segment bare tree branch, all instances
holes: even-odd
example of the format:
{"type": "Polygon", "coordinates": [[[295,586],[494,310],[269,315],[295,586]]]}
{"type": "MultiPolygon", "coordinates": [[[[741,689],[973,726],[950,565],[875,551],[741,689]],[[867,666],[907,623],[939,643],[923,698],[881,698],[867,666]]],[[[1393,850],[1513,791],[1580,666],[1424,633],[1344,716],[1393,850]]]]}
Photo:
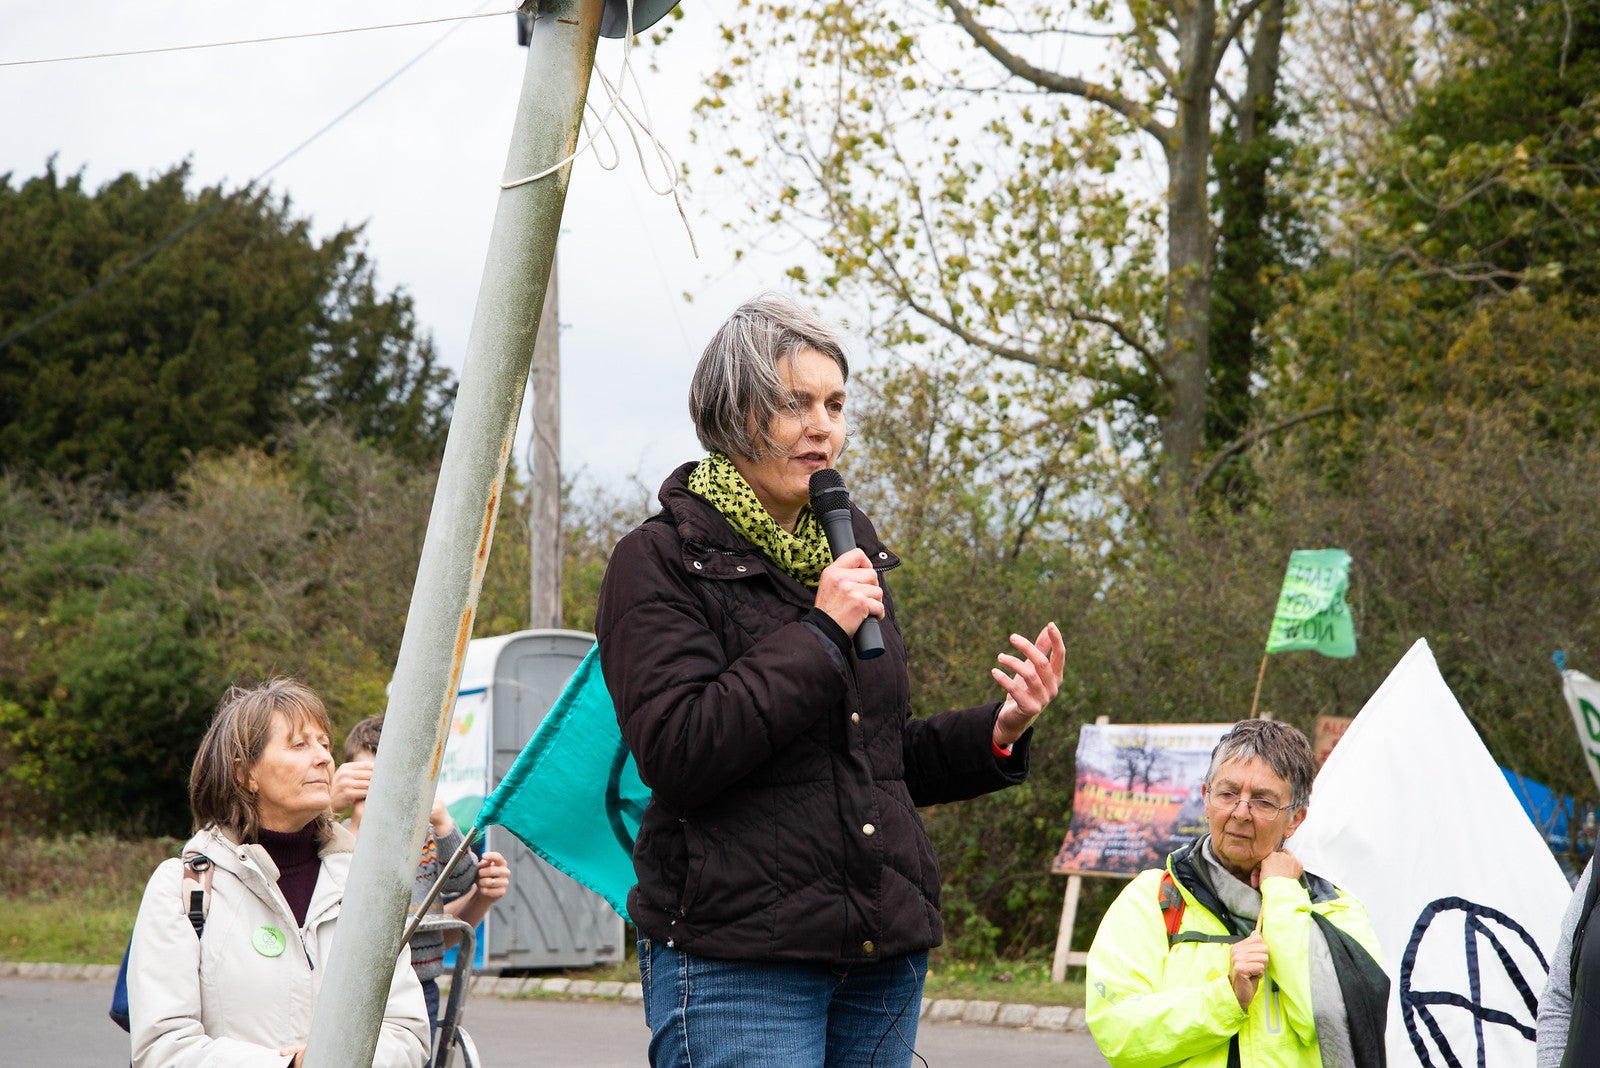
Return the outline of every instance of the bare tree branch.
{"type": "Polygon", "coordinates": [[[1391,253],[1385,267],[1402,261],[1411,263],[1423,277],[1443,277],[1456,282],[1487,285],[1502,295],[1525,278],[1525,272],[1502,268],[1493,263],[1484,262],[1452,266],[1422,253],[1407,244],[1391,253]]]}
{"type": "Polygon", "coordinates": [[[901,298],[912,311],[935,323],[967,343],[984,349],[995,355],[1043,369],[1060,368],[1060,362],[1039,354],[980,337],[952,318],[940,314],[917,299],[902,282],[899,287],[901,298]]]}
{"type": "Polygon", "coordinates": [[[1051,92],[1077,96],[1106,107],[1122,115],[1139,128],[1148,133],[1166,148],[1170,148],[1175,135],[1171,127],[1160,122],[1147,108],[1102,85],[1037,67],[1004,47],[990,32],[975,19],[960,0],[942,0],[953,13],[957,22],[973,41],[1012,74],[1051,92]]]}
{"type": "Polygon", "coordinates": [[[1139,49],[1147,65],[1158,73],[1170,92],[1176,94],[1180,87],[1180,80],[1162,55],[1153,30],[1142,33],[1135,32],[1135,38],[1138,42],[1139,49]]]}
{"type": "Polygon", "coordinates": [[[1207,482],[1218,473],[1228,460],[1265,438],[1305,422],[1342,411],[1342,405],[1330,405],[1295,415],[1249,432],[1228,445],[1217,454],[1191,485],[1191,495],[1197,495],[1207,482]]]}
{"type": "Polygon", "coordinates": [[[1213,84],[1213,90],[1217,97],[1225,104],[1236,120],[1242,118],[1242,110],[1240,105],[1221,83],[1213,84]]]}
{"type": "Polygon", "coordinates": [[[1267,0],[1249,0],[1236,11],[1215,43],[1210,74],[1212,81],[1216,83],[1216,75],[1230,45],[1241,33],[1244,25],[1249,19],[1267,0]]]}
{"type": "Polygon", "coordinates": [[[1077,321],[1092,323],[1106,327],[1121,341],[1140,355],[1162,379],[1170,385],[1171,381],[1169,370],[1164,365],[1158,354],[1136,338],[1124,324],[1112,318],[1091,313],[1078,311],[1069,307],[1063,309],[1070,318],[1077,321]]]}

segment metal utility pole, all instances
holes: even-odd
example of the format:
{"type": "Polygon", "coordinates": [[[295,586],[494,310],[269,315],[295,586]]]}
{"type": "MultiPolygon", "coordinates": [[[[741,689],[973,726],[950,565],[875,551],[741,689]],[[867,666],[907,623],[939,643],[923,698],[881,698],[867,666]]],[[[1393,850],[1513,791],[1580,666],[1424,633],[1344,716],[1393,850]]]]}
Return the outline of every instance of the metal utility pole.
{"type": "MultiPolygon", "coordinates": [[[[339,921],[337,949],[330,960],[314,962],[326,970],[304,1059],[305,1068],[348,1068],[373,1062],[427,820],[504,484],[571,173],[570,162],[544,179],[501,190],[451,425],[386,714],[384,733],[339,921]]],[[[574,151],[594,59],[604,0],[539,0],[505,172],[507,183],[541,172],[574,151]]]]}
{"type": "Polygon", "coordinates": [[[562,613],[561,461],[560,444],[560,378],[558,274],[553,261],[542,316],[533,353],[531,377],[531,421],[532,425],[529,524],[530,574],[530,621],[533,628],[560,628],[562,613]]]}

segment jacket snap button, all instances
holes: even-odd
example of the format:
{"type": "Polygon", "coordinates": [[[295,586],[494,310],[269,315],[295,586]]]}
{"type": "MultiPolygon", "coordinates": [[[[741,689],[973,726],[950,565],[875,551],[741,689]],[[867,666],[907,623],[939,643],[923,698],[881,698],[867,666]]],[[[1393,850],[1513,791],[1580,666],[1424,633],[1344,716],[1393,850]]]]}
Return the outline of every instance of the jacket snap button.
{"type": "Polygon", "coordinates": [[[851,722],[858,725],[860,721],[860,717],[859,713],[851,713],[851,722]]]}
{"type": "Polygon", "coordinates": [[[863,824],[862,833],[866,836],[871,837],[875,832],[875,827],[872,823],[863,824]]]}
{"type": "Polygon", "coordinates": [[[698,570],[702,569],[703,567],[702,563],[698,561],[693,561],[693,567],[698,570]]]}
{"type": "Polygon", "coordinates": [[[867,940],[862,943],[862,948],[863,952],[869,954],[873,952],[875,947],[873,941],[867,940]]]}
{"type": "Polygon", "coordinates": [[[737,565],[736,570],[741,573],[746,572],[747,569],[745,565],[737,565]]]}
{"type": "Polygon", "coordinates": [[[881,551],[878,555],[879,559],[883,560],[887,559],[888,555],[886,551],[881,551]]]}

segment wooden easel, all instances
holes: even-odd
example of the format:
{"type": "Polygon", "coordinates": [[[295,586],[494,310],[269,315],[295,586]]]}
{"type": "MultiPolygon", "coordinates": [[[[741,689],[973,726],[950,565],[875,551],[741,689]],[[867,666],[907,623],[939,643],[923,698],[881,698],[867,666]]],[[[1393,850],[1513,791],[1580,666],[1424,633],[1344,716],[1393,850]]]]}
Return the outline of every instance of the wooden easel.
{"type": "MultiPolygon", "coordinates": [[[[1064,982],[1066,969],[1070,966],[1081,967],[1087,963],[1087,953],[1082,951],[1072,952],[1070,948],[1083,878],[1080,873],[1069,874],[1058,930],[1051,971],[1051,982],[1064,982]]],[[[1109,723],[1109,716],[1101,715],[1096,718],[1095,725],[1105,725],[1109,723]]]]}

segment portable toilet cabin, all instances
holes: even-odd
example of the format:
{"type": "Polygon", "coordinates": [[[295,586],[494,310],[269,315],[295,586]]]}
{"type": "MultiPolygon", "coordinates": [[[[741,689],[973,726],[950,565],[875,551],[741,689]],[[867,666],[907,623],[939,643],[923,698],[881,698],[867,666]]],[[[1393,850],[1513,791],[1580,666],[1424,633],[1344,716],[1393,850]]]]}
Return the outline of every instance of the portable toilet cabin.
{"type": "MultiPolygon", "coordinates": [[[[595,641],[591,633],[539,628],[469,642],[436,788],[460,827],[472,827],[485,798],[504,777],[595,641]]],[[[625,959],[625,921],[601,898],[538,857],[503,827],[492,826],[482,848],[503,853],[512,871],[507,895],[495,903],[478,932],[476,968],[490,971],[591,966],[625,959]]]]}

